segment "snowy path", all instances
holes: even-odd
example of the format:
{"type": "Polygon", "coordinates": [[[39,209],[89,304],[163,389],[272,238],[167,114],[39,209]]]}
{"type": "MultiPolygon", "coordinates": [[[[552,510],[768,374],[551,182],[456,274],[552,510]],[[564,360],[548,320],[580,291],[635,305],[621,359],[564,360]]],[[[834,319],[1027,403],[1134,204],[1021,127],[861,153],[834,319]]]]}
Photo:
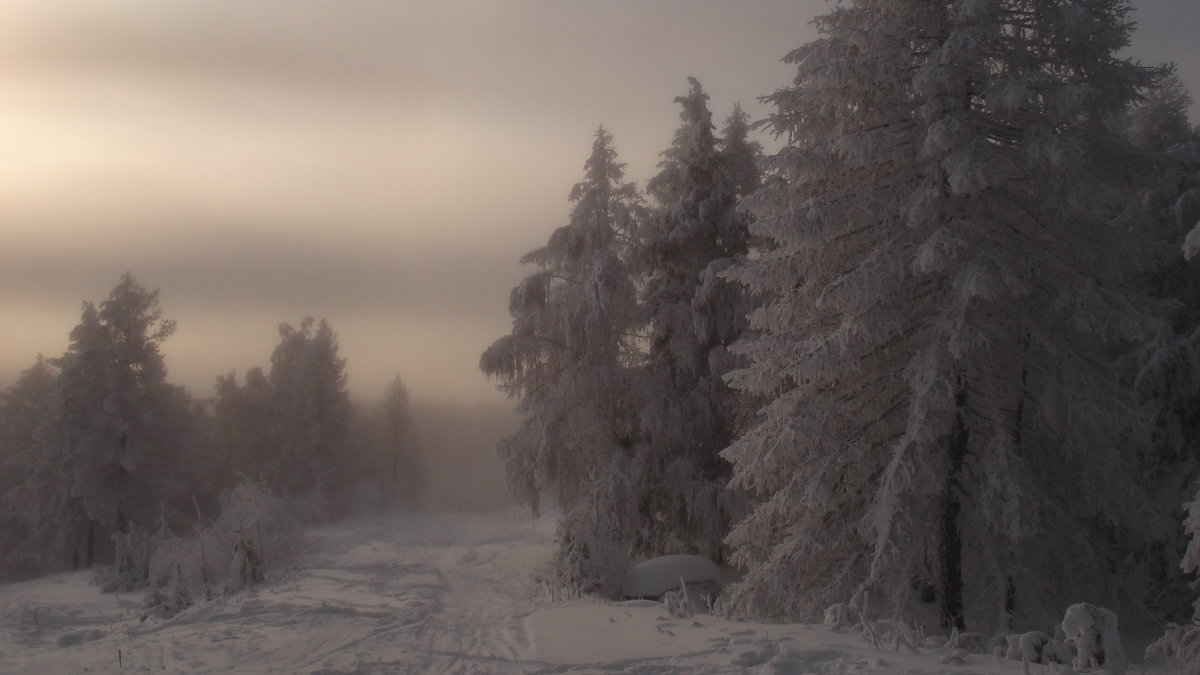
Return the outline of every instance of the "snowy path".
{"type": "Polygon", "coordinates": [[[684,619],[669,616],[661,605],[608,603],[591,600],[552,602],[532,576],[550,557],[552,523],[509,516],[427,514],[349,521],[308,531],[311,549],[283,578],[236,596],[200,603],[169,619],[142,618],[141,594],[105,595],[89,584],[90,573],[58,575],[0,587],[0,673],[158,672],[321,673],[328,675],[388,673],[752,673],[1022,673],[1020,664],[972,654],[961,664],[941,665],[943,653],[901,654],[869,648],[861,637],[814,626],[737,623],[706,616],[684,619]]]}
{"type": "Polygon", "coordinates": [[[310,530],[308,536],[314,552],[302,558],[284,579],[231,598],[198,604],[168,620],[141,619],[140,595],[104,595],[88,584],[89,573],[61,575],[0,588],[0,670],[7,672],[211,671],[304,672],[419,672],[426,673],[527,672],[531,666],[531,644],[523,626],[526,615],[536,607],[530,572],[549,555],[549,539],[537,523],[503,516],[458,515],[417,516],[356,520],[310,530]]]}

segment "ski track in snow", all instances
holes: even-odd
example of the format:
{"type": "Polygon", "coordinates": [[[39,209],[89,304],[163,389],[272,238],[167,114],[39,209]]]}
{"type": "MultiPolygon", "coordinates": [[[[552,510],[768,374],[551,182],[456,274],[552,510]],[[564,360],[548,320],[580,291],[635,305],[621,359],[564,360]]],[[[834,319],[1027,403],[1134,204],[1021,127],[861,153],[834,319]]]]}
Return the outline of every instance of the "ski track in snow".
{"type": "Polygon", "coordinates": [[[224,671],[357,673],[396,672],[445,673],[528,672],[532,656],[523,618],[537,606],[530,570],[550,554],[549,540],[535,522],[504,516],[415,515],[350,521],[308,530],[312,550],[279,579],[232,597],[196,604],[170,619],[142,618],[141,594],[99,594],[86,572],[61,575],[0,587],[0,670],[6,672],[224,671]]]}
{"type": "MultiPolygon", "coordinates": [[[[63,574],[0,587],[0,673],[216,672],[353,674],[428,673],[437,675],[531,673],[1022,673],[1021,664],[973,654],[949,669],[938,662],[945,653],[903,654],[874,650],[860,637],[815,626],[738,623],[703,615],[688,619],[669,616],[661,605],[608,603],[595,600],[553,601],[533,577],[552,555],[552,520],[533,521],[516,515],[418,514],[346,521],[308,530],[310,552],[257,589],[195,605],[169,619],[145,616],[140,594],[102,594],[90,584],[91,572],[63,574]]],[[[1029,672],[1053,672],[1033,665],[1029,672]]]]}

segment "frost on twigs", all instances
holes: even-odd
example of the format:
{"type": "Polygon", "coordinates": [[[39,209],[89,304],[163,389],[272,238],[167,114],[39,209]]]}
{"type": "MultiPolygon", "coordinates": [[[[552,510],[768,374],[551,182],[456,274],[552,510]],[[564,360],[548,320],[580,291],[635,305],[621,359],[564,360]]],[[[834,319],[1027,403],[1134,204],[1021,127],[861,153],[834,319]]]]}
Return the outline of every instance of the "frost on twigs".
{"type": "Polygon", "coordinates": [[[1157,639],[1146,648],[1145,657],[1147,662],[1165,661],[1174,671],[1184,675],[1200,675],[1200,622],[1195,621],[1186,625],[1170,625],[1162,636],[1157,639]]]}
{"type": "Polygon", "coordinates": [[[848,603],[835,603],[827,608],[824,615],[823,624],[832,630],[839,631],[850,629],[856,623],[853,618],[853,610],[848,603]]]}
{"type": "Polygon", "coordinates": [[[268,573],[296,553],[303,537],[300,525],[290,512],[285,502],[267,493],[260,485],[243,483],[222,496],[220,517],[208,526],[198,528],[192,536],[167,538],[157,543],[149,561],[149,580],[158,589],[169,589],[185,597],[206,598],[221,592],[234,592],[265,580],[268,573]]]}
{"type": "Polygon", "coordinates": [[[114,563],[110,566],[105,566],[98,569],[96,575],[96,582],[100,584],[102,592],[108,593],[129,591],[144,585],[148,575],[149,558],[157,540],[136,527],[128,532],[113,534],[115,548],[114,563]]]}

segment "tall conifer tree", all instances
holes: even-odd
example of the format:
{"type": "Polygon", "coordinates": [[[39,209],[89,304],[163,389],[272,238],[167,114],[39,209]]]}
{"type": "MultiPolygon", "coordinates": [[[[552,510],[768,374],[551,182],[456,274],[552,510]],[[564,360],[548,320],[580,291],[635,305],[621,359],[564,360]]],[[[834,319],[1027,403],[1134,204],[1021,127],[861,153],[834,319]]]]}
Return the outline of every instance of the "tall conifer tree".
{"type": "Polygon", "coordinates": [[[826,605],[870,593],[874,607],[916,612],[922,595],[934,597],[942,624],[987,629],[1040,625],[1078,596],[1124,609],[1141,601],[1130,568],[1117,562],[1144,544],[1157,522],[1137,481],[1136,452],[1141,432],[1114,357],[1157,327],[1142,298],[1124,288],[1137,249],[1109,224],[1124,193],[1120,144],[1107,123],[1153,78],[1148,70],[1115,56],[1131,31],[1126,2],[1029,0],[857,0],[816,20],[823,37],[787,55],[797,69],[794,86],[775,92],[769,125],[789,143],[768,161],[772,176],[752,200],[756,231],[776,246],[728,274],[772,299],[750,319],[759,333],[738,348],[752,363],[732,376],[736,387],[773,398],[759,422],[725,452],[735,466],[735,484],[760,493],[763,501],[730,537],[750,571],[735,600],[743,612],[759,616],[812,618],[826,605]]]}
{"type": "Polygon", "coordinates": [[[718,453],[733,440],[738,410],[735,394],[721,378],[735,365],[727,347],[740,337],[745,327],[745,297],[739,285],[719,277],[721,272],[746,254],[748,234],[744,217],[737,209],[740,184],[754,184],[753,149],[745,137],[744,119],[734,113],[732,136],[724,151],[715,133],[705,94],[697,80],[689,78],[689,93],[676,99],[681,106],[681,123],[670,148],[663,152],[659,173],[649,181],[648,191],[656,203],[639,240],[639,271],[644,280],[643,300],[650,323],[647,361],[639,392],[646,397],[640,417],[642,445],[636,457],[640,512],[637,546],[647,554],[695,552],[718,558],[734,509],[728,487],[729,465],[718,453]]]}
{"type": "Polygon", "coordinates": [[[624,258],[636,229],[642,202],[634,185],[623,180],[624,165],[618,162],[610,133],[602,127],[596,133],[584,180],[574,186],[569,197],[572,204],[568,223],[554,231],[545,246],[526,255],[521,262],[539,267],[512,291],[509,310],[514,322],[511,333],[497,340],[481,355],[480,368],[499,382],[498,387],[519,402],[518,410],[526,416],[516,433],[498,444],[513,493],[537,509],[541,492],[548,492],[565,511],[560,525],[558,562],[566,580],[582,589],[612,591],[627,549],[626,534],[630,525],[629,467],[636,443],[636,411],[630,388],[629,367],[639,359],[634,332],[639,321],[635,289],[624,258]]]}
{"type": "Polygon", "coordinates": [[[166,382],[166,369],[159,345],[174,333],[176,323],[162,318],[157,291],[148,291],[127,273],[99,308],[85,302],[80,323],[72,332],[69,350],[58,362],[60,369],[51,415],[53,432],[47,436],[27,487],[37,525],[36,536],[45,542],[48,550],[71,550],[76,564],[87,565],[106,555],[108,534],[152,528],[162,514],[161,507],[182,489],[181,466],[189,413],[187,394],[166,382]]]}

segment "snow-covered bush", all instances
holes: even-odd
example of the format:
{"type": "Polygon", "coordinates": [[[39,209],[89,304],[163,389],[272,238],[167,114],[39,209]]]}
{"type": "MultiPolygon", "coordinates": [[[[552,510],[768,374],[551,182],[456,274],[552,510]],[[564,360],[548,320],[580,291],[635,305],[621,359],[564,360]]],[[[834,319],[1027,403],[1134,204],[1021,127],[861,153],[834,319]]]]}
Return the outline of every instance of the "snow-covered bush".
{"type": "Polygon", "coordinates": [[[614,599],[618,596],[622,579],[629,564],[628,552],[610,530],[597,528],[588,521],[594,520],[582,513],[582,509],[576,509],[565,516],[559,530],[559,543],[556,560],[559,584],[567,589],[570,595],[596,594],[614,599]]]}
{"type": "MultiPolygon", "coordinates": [[[[1193,500],[1183,505],[1188,510],[1183,523],[1185,532],[1189,541],[1188,545],[1180,564],[1183,572],[1194,573],[1200,570],[1200,490],[1198,490],[1193,500]]],[[[1197,599],[1193,606],[1197,614],[1200,614],[1200,599],[1197,599]]]]}
{"type": "Polygon", "coordinates": [[[1094,670],[1102,666],[1110,673],[1117,675],[1124,673],[1127,662],[1124,655],[1117,624],[1117,615],[1110,610],[1085,603],[1078,603],[1068,607],[1061,625],[1068,645],[1074,648],[1075,656],[1072,665],[1076,670],[1094,670]]]}
{"type": "Polygon", "coordinates": [[[858,622],[854,619],[855,613],[852,607],[847,603],[835,603],[827,608],[824,613],[823,624],[832,630],[839,631],[851,628],[858,622]]]}
{"type": "MultiPolygon", "coordinates": [[[[1147,647],[1145,654],[1147,660],[1164,659],[1181,673],[1189,675],[1200,675],[1200,598],[1194,602],[1195,614],[1191,623],[1186,625],[1170,625],[1161,636],[1147,647]]],[[[1200,490],[1193,500],[1184,504],[1186,515],[1183,522],[1184,531],[1188,538],[1188,546],[1179,565],[1184,572],[1195,574],[1200,568],[1200,490]]]]}
{"type": "Polygon", "coordinates": [[[128,591],[143,585],[149,576],[148,568],[151,555],[157,539],[137,527],[127,532],[113,534],[115,548],[114,563],[110,566],[104,566],[98,569],[94,579],[105,593],[128,591]]]}
{"type": "Polygon", "coordinates": [[[1162,659],[1181,675],[1200,675],[1200,622],[1195,621],[1187,625],[1170,625],[1164,634],[1146,648],[1145,658],[1148,663],[1162,659]]]}
{"type": "Polygon", "coordinates": [[[1031,631],[1023,633],[1005,636],[1004,657],[1008,659],[1037,664],[1070,664],[1072,656],[1071,651],[1064,641],[1050,636],[1040,631],[1031,631]]]}
{"type": "Polygon", "coordinates": [[[154,587],[169,587],[193,597],[210,597],[214,591],[232,592],[264,580],[267,572],[295,554],[303,538],[301,526],[283,501],[271,495],[257,484],[243,482],[222,496],[220,517],[209,526],[200,528],[191,537],[174,537],[158,542],[149,561],[149,578],[154,587]]]}

